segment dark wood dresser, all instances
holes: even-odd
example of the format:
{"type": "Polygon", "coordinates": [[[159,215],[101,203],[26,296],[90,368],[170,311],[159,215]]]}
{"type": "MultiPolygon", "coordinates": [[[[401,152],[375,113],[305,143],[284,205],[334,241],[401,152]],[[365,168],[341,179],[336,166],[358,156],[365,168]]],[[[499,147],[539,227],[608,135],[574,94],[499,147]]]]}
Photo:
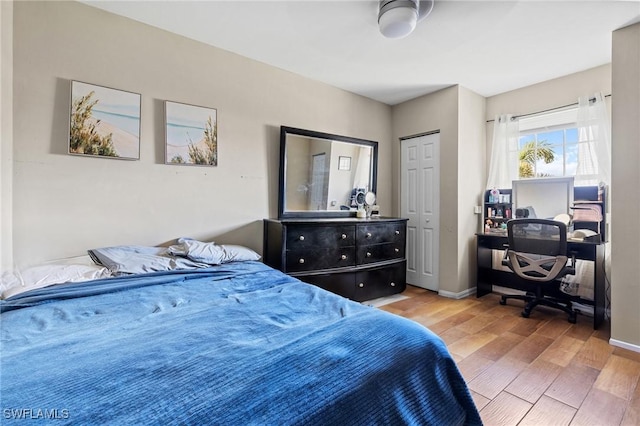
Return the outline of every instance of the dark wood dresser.
{"type": "Polygon", "coordinates": [[[345,218],[317,219],[264,219],[264,263],[307,282],[356,301],[363,301],[402,292],[406,287],[406,260],[405,255],[407,219],[378,217],[367,219],[345,218]]]}

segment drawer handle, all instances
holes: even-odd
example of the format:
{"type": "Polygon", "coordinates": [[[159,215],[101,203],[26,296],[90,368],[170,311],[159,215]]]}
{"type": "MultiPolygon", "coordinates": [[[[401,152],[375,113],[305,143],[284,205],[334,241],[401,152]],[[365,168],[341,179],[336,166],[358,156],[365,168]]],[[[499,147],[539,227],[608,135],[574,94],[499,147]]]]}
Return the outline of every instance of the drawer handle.
{"type": "Polygon", "coordinates": [[[400,249],[398,248],[394,248],[395,253],[399,253],[400,249]]]}
{"type": "Polygon", "coordinates": [[[367,252],[366,255],[366,257],[370,257],[373,255],[369,252],[367,252]]]}
{"type": "Polygon", "coordinates": [[[302,235],[300,235],[299,238],[300,241],[304,241],[305,239],[306,238],[302,235]]]}
{"type": "Polygon", "coordinates": [[[372,236],[372,235],[369,231],[366,235],[366,238],[371,238],[372,236]]]}
{"type": "Polygon", "coordinates": [[[341,236],[341,240],[342,238],[343,240],[347,238],[347,235],[343,233],[341,236]]]}
{"type": "Polygon", "coordinates": [[[343,254],[342,256],[341,254],[341,259],[344,260],[348,259],[347,258],[347,256],[343,254]]]}
{"type": "Polygon", "coordinates": [[[364,283],[360,283],[359,282],[358,287],[363,288],[364,287],[364,283]]]}
{"type": "Polygon", "coordinates": [[[395,235],[400,235],[400,231],[398,230],[396,230],[395,233],[395,235]]]}
{"type": "Polygon", "coordinates": [[[300,258],[299,261],[300,264],[304,264],[305,263],[305,259],[304,258],[300,258]]]}
{"type": "Polygon", "coordinates": [[[390,284],[393,288],[394,287],[396,286],[395,282],[391,282],[390,284]]]}

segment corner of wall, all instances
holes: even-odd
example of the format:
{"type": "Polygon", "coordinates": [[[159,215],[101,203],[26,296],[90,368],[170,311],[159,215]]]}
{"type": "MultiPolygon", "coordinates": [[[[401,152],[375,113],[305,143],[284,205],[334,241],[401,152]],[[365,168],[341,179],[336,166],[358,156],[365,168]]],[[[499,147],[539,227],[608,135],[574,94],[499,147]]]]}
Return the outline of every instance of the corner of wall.
{"type": "Polygon", "coordinates": [[[475,287],[476,278],[475,234],[478,230],[479,224],[478,215],[474,213],[474,208],[478,203],[486,177],[485,159],[486,143],[485,120],[486,98],[460,85],[458,95],[458,204],[457,214],[458,218],[458,291],[462,292],[475,287]]]}
{"type": "Polygon", "coordinates": [[[0,1],[0,50],[1,54],[0,77],[0,120],[1,124],[0,146],[0,271],[10,267],[13,263],[12,202],[13,195],[12,191],[13,161],[13,38],[13,1],[0,1]]]}
{"type": "Polygon", "coordinates": [[[637,190],[640,183],[640,172],[637,167],[640,160],[640,148],[637,143],[640,138],[640,127],[637,122],[640,111],[640,82],[637,77],[640,73],[640,22],[613,32],[612,41],[612,174],[610,208],[612,218],[611,233],[611,341],[618,346],[640,347],[640,312],[637,308],[637,303],[640,298],[640,283],[637,278],[640,274],[640,265],[638,253],[640,249],[640,228],[638,224],[637,215],[640,208],[640,195],[637,190]]]}

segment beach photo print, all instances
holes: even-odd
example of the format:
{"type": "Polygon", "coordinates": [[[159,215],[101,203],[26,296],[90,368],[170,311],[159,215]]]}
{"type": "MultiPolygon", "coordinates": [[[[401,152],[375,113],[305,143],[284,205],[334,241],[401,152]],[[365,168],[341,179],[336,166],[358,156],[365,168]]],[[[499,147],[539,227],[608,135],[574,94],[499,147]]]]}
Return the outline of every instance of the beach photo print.
{"type": "Polygon", "coordinates": [[[217,110],[215,109],[168,101],[165,101],[166,143],[165,153],[166,157],[166,164],[216,166],[218,161],[217,144],[217,110]]]}
{"type": "Polygon", "coordinates": [[[141,95],[134,93],[76,81],[71,81],[71,101],[69,143],[69,154],[105,157],[110,158],[133,160],[140,160],[140,119],[141,95]]]}

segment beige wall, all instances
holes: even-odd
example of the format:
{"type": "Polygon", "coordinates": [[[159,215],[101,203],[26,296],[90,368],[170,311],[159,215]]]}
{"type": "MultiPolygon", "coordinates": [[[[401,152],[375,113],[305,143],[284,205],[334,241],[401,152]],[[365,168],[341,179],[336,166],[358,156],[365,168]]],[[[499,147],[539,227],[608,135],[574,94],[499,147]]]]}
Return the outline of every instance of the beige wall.
{"type": "Polygon", "coordinates": [[[395,215],[400,213],[400,138],[436,131],[440,131],[440,222],[439,267],[440,280],[439,287],[441,291],[456,293],[462,284],[458,275],[458,229],[457,214],[447,214],[447,212],[456,212],[458,207],[458,101],[459,87],[455,86],[402,103],[392,108],[393,135],[393,163],[395,191],[393,197],[393,203],[395,207],[395,215]]]}
{"type": "Polygon", "coordinates": [[[13,126],[13,107],[12,103],[13,95],[12,78],[13,80],[13,3],[8,1],[0,1],[0,49],[1,53],[0,72],[0,120],[1,124],[0,129],[0,196],[2,201],[0,205],[0,270],[10,267],[13,263],[12,252],[13,233],[12,228],[12,190],[13,154],[12,150],[13,126]]]}
{"type": "Polygon", "coordinates": [[[470,289],[475,288],[475,270],[476,262],[474,233],[478,230],[478,217],[474,213],[474,206],[479,203],[485,174],[484,165],[485,140],[484,127],[485,98],[461,86],[454,86],[392,107],[392,116],[394,140],[394,184],[396,188],[393,199],[397,215],[400,211],[400,138],[440,130],[440,230],[439,253],[439,294],[451,297],[460,297],[466,295],[470,289]]]}
{"type": "Polygon", "coordinates": [[[640,269],[640,222],[638,218],[640,208],[640,23],[613,32],[612,79],[612,159],[611,214],[614,219],[611,228],[611,309],[612,313],[611,330],[612,343],[623,346],[632,345],[631,349],[640,350],[640,269]]]}
{"type": "MultiPolygon", "coordinates": [[[[605,95],[611,94],[611,64],[606,64],[598,67],[547,81],[487,98],[486,103],[486,120],[494,120],[497,115],[504,114],[520,115],[533,113],[576,103],[580,96],[588,96],[600,91],[605,95]]],[[[493,130],[493,121],[486,125],[487,142],[486,149],[487,171],[491,154],[493,130]]]]}
{"type": "MultiPolygon", "coordinates": [[[[15,260],[19,264],[82,254],[89,248],[119,244],[155,245],[182,236],[243,244],[262,252],[262,218],[277,216],[279,149],[279,125],[284,125],[379,141],[379,177],[378,194],[383,214],[391,215],[391,131],[389,106],[170,33],[75,2],[15,2],[14,8],[13,95],[13,137],[2,141],[3,153],[13,145],[13,221],[3,216],[3,226],[13,231],[15,260]],[[139,162],[67,155],[70,80],[78,80],[142,94],[141,155],[139,162]],[[196,167],[164,165],[163,100],[168,100],[218,108],[219,167],[196,167]]],[[[2,189],[3,208],[11,202],[10,194],[2,189]]],[[[5,9],[3,1],[3,36],[5,32],[5,9]]]]}
{"type": "Polygon", "coordinates": [[[486,180],[485,157],[485,98],[461,86],[459,92],[459,102],[458,125],[459,129],[458,172],[458,248],[459,252],[458,261],[459,281],[456,293],[462,292],[467,289],[476,287],[476,268],[477,262],[475,238],[475,233],[480,230],[481,215],[474,214],[474,206],[481,205],[486,180]]]}
{"type": "Polygon", "coordinates": [[[509,113],[518,115],[531,113],[570,104],[577,102],[579,96],[590,95],[597,91],[601,91],[605,95],[611,93],[611,64],[606,64],[591,69],[540,83],[487,98],[486,113],[487,120],[493,120],[496,115],[509,113]]]}

